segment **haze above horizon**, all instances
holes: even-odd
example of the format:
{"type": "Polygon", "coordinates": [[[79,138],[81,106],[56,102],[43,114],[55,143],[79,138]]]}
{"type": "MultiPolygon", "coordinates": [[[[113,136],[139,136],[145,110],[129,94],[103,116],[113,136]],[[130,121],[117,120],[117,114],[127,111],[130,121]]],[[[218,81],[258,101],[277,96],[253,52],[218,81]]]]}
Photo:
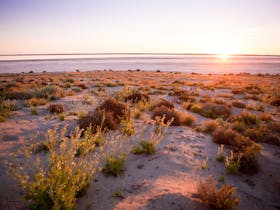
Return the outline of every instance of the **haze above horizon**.
{"type": "Polygon", "coordinates": [[[79,1],[71,0],[50,1],[38,0],[0,0],[0,55],[7,54],[80,54],[91,52],[98,53],[121,53],[132,54],[136,52],[163,54],[238,54],[261,55],[280,55],[280,29],[279,25],[280,15],[280,1],[274,0],[249,0],[245,1],[239,0],[233,1],[225,0],[185,1],[181,0],[167,1],[153,0],[155,1],[144,0],[137,2],[126,0],[113,1],[113,0],[98,1],[83,0],[79,1]]]}

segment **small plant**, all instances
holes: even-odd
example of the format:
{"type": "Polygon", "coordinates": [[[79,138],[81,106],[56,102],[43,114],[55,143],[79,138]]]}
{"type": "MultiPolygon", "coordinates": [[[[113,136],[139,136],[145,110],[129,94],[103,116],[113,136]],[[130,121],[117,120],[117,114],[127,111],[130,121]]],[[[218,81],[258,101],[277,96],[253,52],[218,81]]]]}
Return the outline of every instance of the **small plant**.
{"type": "Polygon", "coordinates": [[[225,180],[225,179],[224,175],[222,175],[220,176],[218,181],[220,182],[224,182],[225,180]]]}
{"type": "Polygon", "coordinates": [[[210,209],[221,210],[234,210],[236,206],[240,201],[240,199],[235,197],[236,188],[230,185],[225,184],[223,185],[219,188],[217,188],[217,182],[212,179],[208,179],[204,182],[200,182],[197,187],[197,192],[198,196],[202,201],[204,203],[210,207],[210,209]]]}
{"type": "Polygon", "coordinates": [[[32,115],[38,115],[39,114],[36,108],[37,107],[31,107],[31,109],[30,110],[32,115]]]}
{"type": "Polygon", "coordinates": [[[123,196],[121,191],[117,191],[114,193],[114,197],[123,199],[125,197],[123,196]]]}
{"type": "Polygon", "coordinates": [[[110,174],[114,176],[118,176],[124,173],[125,169],[125,165],[126,157],[127,156],[124,152],[124,154],[120,154],[115,157],[107,156],[105,161],[105,165],[102,171],[105,175],[110,175],[110,174]]]}
{"type": "Polygon", "coordinates": [[[64,121],[66,118],[66,114],[65,113],[61,113],[59,116],[60,121],[64,121]]]}
{"type": "Polygon", "coordinates": [[[226,173],[230,174],[234,174],[238,173],[238,172],[240,168],[240,160],[241,156],[239,154],[236,158],[236,154],[235,156],[232,150],[230,153],[230,156],[227,156],[226,159],[225,163],[226,169],[226,173]]]}
{"type": "Polygon", "coordinates": [[[142,154],[152,155],[155,154],[156,150],[155,145],[153,141],[141,141],[140,143],[140,147],[138,147],[134,146],[132,149],[132,153],[137,155],[142,154]]]}
{"type": "Polygon", "coordinates": [[[135,133],[135,129],[134,120],[131,118],[125,118],[123,119],[122,119],[120,123],[121,127],[122,135],[129,136],[133,136],[135,133]]]}
{"type": "Polygon", "coordinates": [[[224,146],[223,144],[218,147],[217,157],[216,155],[216,160],[220,162],[224,162],[225,161],[224,150],[223,152],[224,146]]]}
{"type": "Polygon", "coordinates": [[[207,164],[208,158],[207,158],[203,160],[202,159],[201,169],[206,169],[207,168],[207,164]]]}

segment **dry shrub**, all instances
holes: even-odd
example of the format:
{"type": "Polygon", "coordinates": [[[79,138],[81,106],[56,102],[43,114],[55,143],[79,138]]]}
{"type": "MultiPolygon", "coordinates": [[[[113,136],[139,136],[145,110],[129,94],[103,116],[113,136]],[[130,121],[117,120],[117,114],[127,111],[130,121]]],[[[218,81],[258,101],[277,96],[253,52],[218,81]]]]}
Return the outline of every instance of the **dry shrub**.
{"type": "Polygon", "coordinates": [[[243,122],[244,124],[249,126],[256,125],[258,123],[258,119],[256,115],[252,113],[248,112],[243,112],[239,114],[233,117],[234,118],[230,120],[234,121],[243,122]]]}
{"type": "Polygon", "coordinates": [[[243,93],[242,89],[239,89],[235,88],[234,90],[233,88],[231,92],[234,94],[242,94],[243,93]]]}
{"type": "Polygon", "coordinates": [[[239,108],[245,108],[246,107],[245,103],[244,103],[240,101],[234,100],[236,101],[232,101],[232,106],[239,108]]]}
{"type": "Polygon", "coordinates": [[[95,110],[94,112],[90,112],[88,115],[80,117],[78,123],[80,128],[85,129],[86,129],[91,126],[91,129],[92,133],[96,133],[99,127],[100,129],[101,127],[102,131],[112,130],[116,130],[117,128],[117,123],[114,118],[112,113],[111,112],[107,112],[100,110],[95,110]]]}
{"type": "Polygon", "coordinates": [[[163,106],[169,109],[174,109],[174,105],[170,102],[162,98],[160,98],[160,99],[154,102],[151,107],[151,110],[153,110],[159,107],[162,107],[163,106]]]}
{"type": "Polygon", "coordinates": [[[153,114],[152,118],[155,119],[157,118],[155,117],[159,117],[161,118],[165,117],[164,119],[164,123],[168,123],[169,121],[173,120],[171,124],[171,125],[176,126],[180,126],[182,122],[181,121],[181,117],[179,113],[173,109],[170,109],[164,106],[160,106],[162,107],[158,107],[153,110],[153,114]]]}
{"type": "Polygon", "coordinates": [[[116,100],[112,98],[108,98],[110,99],[106,99],[97,109],[98,110],[104,110],[106,112],[112,113],[114,120],[118,123],[120,123],[120,120],[125,117],[126,117],[127,114],[129,114],[129,110],[127,106],[125,104],[121,103],[116,100]]]}
{"type": "Polygon", "coordinates": [[[188,126],[192,126],[196,120],[195,116],[188,114],[181,113],[180,116],[181,114],[181,124],[188,126]]]}
{"type": "Polygon", "coordinates": [[[32,98],[30,99],[25,101],[26,106],[30,107],[31,106],[39,106],[47,104],[48,101],[46,99],[42,98],[32,98]]]}
{"type": "Polygon", "coordinates": [[[63,104],[55,103],[51,104],[50,104],[47,109],[48,109],[49,112],[59,114],[59,113],[63,113],[65,110],[65,108],[63,104]]]}
{"type": "Polygon", "coordinates": [[[240,159],[240,166],[239,170],[244,173],[251,174],[257,173],[259,171],[260,167],[258,161],[258,153],[253,146],[248,146],[244,148],[239,153],[241,158],[240,159]]]}
{"type": "Polygon", "coordinates": [[[34,97],[34,92],[28,91],[17,91],[15,92],[8,92],[4,93],[5,97],[5,98],[10,99],[25,100],[30,99],[34,97]]]}
{"type": "Polygon", "coordinates": [[[208,179],[204,182],[200,182],[197,187],[197,191],[198,197],[199,198],[208,206],[212,209],[219,210],[231,210],[235,209],[236,205],[239,203],[240,199],[235,197],[236,188],[230,185],[225,184],[223,185],[219,188],[217,188],[217,182],[212,179],[208,179]]]}
{"type": "Polygon", "coordinates": [[[233,142],[235,138],[238,134],[236,132],[229,128],[227,129],[223,127],[220,127],[216,129],[217,130],[213,132],[213,141],[216,143],[220,144],[231,145],[233,142]]]}
{"type": "Polygon", "coordinates": [[[135,92],[131,94],[125,98],[125,101],[131,101],[133,103],[138,103],[139,101],[143,101],[148,102],[150,99],[150,97],[146,94],[138,92],[135,92]]]}
{"type": "Polygon", "coordinates": [[[271,105],[276,106],[280,106],[280,98],[275,98],[271,100],[270,103],[271,105]]]}
{"type": "Polygon", "coordinates": [[[273,133],[269,128],[265,126],[260,126],[262,127],[254,128],[250,128],[246,130],[244,135],[247,136],[254,141],[259,142],[261,142],[273,144],[280,146],[280,140],[279,135],[273,133]]]}
{"type": "Polygon", "coordinates": [[[204,131],[210,133],[211,133],[215,131],[219,125],[219,123],[215,120],[209,120],[205,122],[204,123],[205,128],[204,131]]]}

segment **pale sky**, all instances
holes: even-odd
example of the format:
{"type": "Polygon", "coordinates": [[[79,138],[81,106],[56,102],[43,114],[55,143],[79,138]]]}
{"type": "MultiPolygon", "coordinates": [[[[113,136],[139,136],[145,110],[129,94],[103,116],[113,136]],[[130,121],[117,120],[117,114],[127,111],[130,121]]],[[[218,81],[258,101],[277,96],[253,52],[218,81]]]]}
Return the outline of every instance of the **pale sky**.
{"type": "Polygon", "coordinates": [[[0,54],[33,53],[129,53],[137,52],[146,53],[219,53],[232,54],[236,53],[243,54],[280,54],[280,0],[145,0],[15,0],[0,0],[0,54]]]}

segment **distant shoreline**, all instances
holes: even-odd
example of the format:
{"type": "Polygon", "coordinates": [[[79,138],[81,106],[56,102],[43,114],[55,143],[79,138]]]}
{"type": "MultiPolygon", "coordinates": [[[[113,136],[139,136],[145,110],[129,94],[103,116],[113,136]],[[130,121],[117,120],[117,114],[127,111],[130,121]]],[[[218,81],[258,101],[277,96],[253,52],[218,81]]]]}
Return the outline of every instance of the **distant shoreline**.
{"type": "MultiPolygon", "coordinates": [[[[211,55],[216,56],[221,54],[203,53],[19,53],[17,54],[0,54],[0,56],[47,56],[66,55],[196,55],[200,56],[207,55],[211,55]]],[[[280,54],[230,54],[228,55],[235,56],[280,56],[280,54]]]]}

